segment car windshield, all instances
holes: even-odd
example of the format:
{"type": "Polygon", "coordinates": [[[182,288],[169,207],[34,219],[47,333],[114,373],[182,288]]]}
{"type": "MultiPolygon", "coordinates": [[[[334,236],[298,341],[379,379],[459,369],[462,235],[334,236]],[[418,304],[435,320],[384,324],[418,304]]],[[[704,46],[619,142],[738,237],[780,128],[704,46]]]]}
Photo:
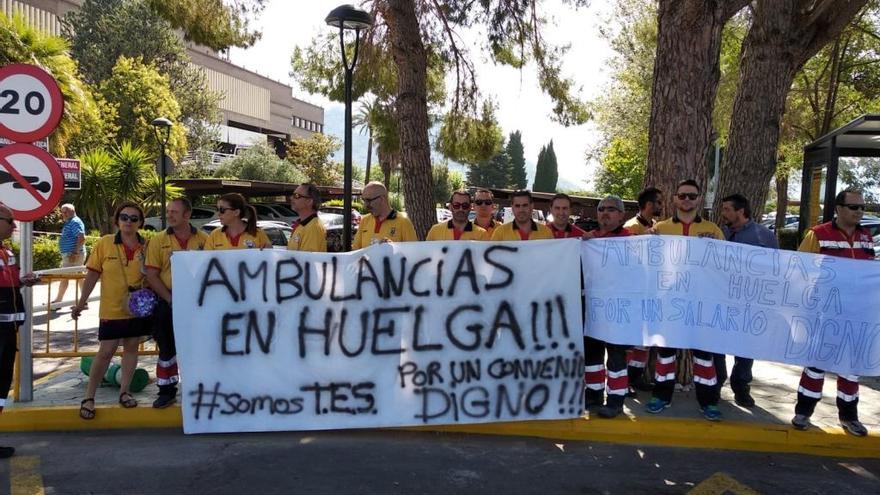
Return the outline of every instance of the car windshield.
{"type": "Polygon", "coordinates": [[[341,225],[343,225],[344,218],[343,215],[336,213],[319,212],[319,217],[324,225],[327,227],[341,225]]]}
{"type": "Polygon", "coordinates": [[[294,217],[299,215],[298,214],[286,206],[280,204],[276,204],[271,206],[280,213],[285,216],[290,216],[294,217]]]}

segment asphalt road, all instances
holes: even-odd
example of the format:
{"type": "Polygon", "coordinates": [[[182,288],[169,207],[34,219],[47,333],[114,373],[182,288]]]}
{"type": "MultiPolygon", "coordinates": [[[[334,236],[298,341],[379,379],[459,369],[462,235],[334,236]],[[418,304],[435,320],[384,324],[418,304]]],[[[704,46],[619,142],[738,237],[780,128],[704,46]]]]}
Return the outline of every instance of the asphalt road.
{"type": "Polygon", "coordinates": [[[296,493],[376,493],[409,494],[490,493],[520,494],[665,493],[770,494],[880,494],[880,460],[840,459],[794,455],[632,446],[503,437],[387,431],[356,431],[185,436],[177,430],[119,431],[9,434],[0,437],[0,443],[18,447],[17,457],[0,462],[0,494],[48,493],[57,494],[119,493],[131,494],[296,493]]]}

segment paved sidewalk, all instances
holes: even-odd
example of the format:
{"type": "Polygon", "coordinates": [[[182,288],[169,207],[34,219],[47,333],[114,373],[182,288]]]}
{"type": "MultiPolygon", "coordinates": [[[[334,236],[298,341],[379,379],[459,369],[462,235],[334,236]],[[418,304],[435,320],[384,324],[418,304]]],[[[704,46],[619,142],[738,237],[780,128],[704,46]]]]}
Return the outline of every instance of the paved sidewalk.
{"type": "MultiPolygon", "coordinates": [[[[734,404],[729,385],[724,388],[720,408],[724,416],[721,424],[734,441],[739,436],[772,431],[776,433],[794,431],[790,426],[801,369],[795,366],[759,361],[754,364],[752,393],[757,405],[750,410],[734,404]],[[744,428],[738,434],[737,425],[744,428]]],[[[589,435],[598,432],[600,438],[605,429],[618,430],[625,424],[633,424],[632,437],[636,444],[639,439],[651,444],[649,425],[656,425],[661,429],[671,424],[678,428],[664,432],[656,438],[668,438],[672,430],[687,436],[691,430],[697,436],[719,426],[703,419],[698,409],[694,391],[676,391],[672,407],[657,416],[644,412],[644,405],[650,398],[650,392],[640,392],[638,397],[626,400],[625,417],[615,420],[589,419],[589,435]]],[[[64,424],[80,427],[94,427],[90,425],[77,425],[77,411],[84,394],[88,378],[79,369],[79,358],[43,359],[35,359],[35,373],[34,402],[7,405],[13,411],[51,407],[67,409],[73,423],[64,424]]],[[[834,435],[827,438],[809,437],[811,442],[835,445],[852,441],[863,442],[868,452],[880,456],[880,378],[862,378],[860,390],[860,418],[870,431],[868,439],[848,439],[838,424],[835,400],[836,392],[834,375],[829,373],[826,379],[825,394],[812,419],[816,428],[806,433],[834,435]]],[[[45,345],[45,323],[51,321],[51,346],[70,345],[73,337],[73,322],[70,318],[69,307],[72,303],[72,290],[62,310],[47,314],[44,307],[35,310],[34,347],[43,349],[45,345]]],[[[163,410],[164,416],[154,415],[160,411],[147,411],[158,391],[154,383],[156,356],[141,356],[139,366],[150,372],[151,382],[143,391],[133,394],[140,404],[139,409],[149,427],[155,418],[161,418],[156,425],[180,425],[179,409],[163,410]]],[[[122,424],[109,426],[101,421],[93,423],[95,427],[125,427],[126,418],[133,418],[131,411],[123,410],[118,406],[118,390],[114,387],[99,388],[96,398],[100,416],[118,418],[122,424]]],[[[97,350],[97,297],[80,320],[79,346],[84,350],[97,350]]],[[[46,300],[45,285],[35,288],[35,301],[46,300]]],[[[516,430],[502,429],[503,434],[517,434],[516,430]]],[[[689,444],[683,438],[678,444],[689,444]]],[[[773,450],[766,447],[754,450],[773,450]]],[[[488,434],[494,428],[485,428],[488,434]]]]}

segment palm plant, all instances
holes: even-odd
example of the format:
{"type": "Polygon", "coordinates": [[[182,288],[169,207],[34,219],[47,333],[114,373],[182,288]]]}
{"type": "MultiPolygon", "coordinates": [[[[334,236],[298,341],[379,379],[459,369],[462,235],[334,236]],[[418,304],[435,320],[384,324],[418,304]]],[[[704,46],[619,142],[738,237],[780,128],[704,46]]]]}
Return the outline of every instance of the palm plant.
{"type": "Polygon", "coordinates": [[[79,157],[81,165],[81,188],[74,202],[78,211],[86,220],[90,228],[97,228],[103,232],[109,231],[109,217],[108,204],[115,202],[115,194],[113,173],[114,163],[113,156],[104,149],[95,149],[84,154],[79,157]]]}

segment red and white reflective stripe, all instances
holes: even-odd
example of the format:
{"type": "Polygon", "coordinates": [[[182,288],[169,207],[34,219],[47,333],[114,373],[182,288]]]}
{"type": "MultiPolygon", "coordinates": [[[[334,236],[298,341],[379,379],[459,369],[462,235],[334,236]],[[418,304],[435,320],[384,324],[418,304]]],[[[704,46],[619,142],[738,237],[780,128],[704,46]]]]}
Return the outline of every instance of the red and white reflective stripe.
{"type": "Polygon", "coordinates": [[[585,366],[584,381],[586,388],[593,390],[603,390],[605,387],[605,367],[601,364],[596,365],[589,365],[585,366]]]}
{"type": "Polygon", "coordinates": [[[157,360],[157,366],[160,367],[168,368],[177,363],[176,359],[176,355],[169,360],[160,360],[162,359],[157,360]]]}
{"type": "Polygon", "coordinates": [[[170,378],[157,378],[156,382],[158,386],[170,385],[174,384],[179,383],[179,377],[180,376],[176,375],[170,378]]]}
{"type": "Polygon", "coordinates": [[[669,357],[660,357],[659,355],[655,364],[655,381],[662,382],[673,380],[675,380],[676,357],[674,355],[669,357]]]}
{"type": "Polygon", "coordinates": [[[636,368],[645,368],[648,357],[648,353],[646,348],[642,347],[633,347],[627,351],[628,366],[636,368]]]}
{"type": "Polygon", "coordinates": [[[859,396],[859,390],[858,377],[851,375],[843,375],[838,376],[837,385],[837,397],[846,402],[851,402],[857,400],[859,396]]]}
{"type": "Polygon", "coordinates": [[[697,383],[709,386],[713,386],[717,384],[717,380],[716,371],[714,367],[714,362],[711,360],[705,360],[694,357],[693,360],[694,382],[697,383]]]}
{"type": "Polygon", "coordinates": [[[0,314],[0,322],[7,322],[24,321],[26,317],[26,313],[22,312],[14,313],[0,314]]]}
{"type": "Polygon", "coordinates": [[[817,372],[805,367],[802,373],[798,389],[798,392],[808,397],[817,399],[821,399],[824,382],[824,372],[817,372]]]}
{"type": "Polygon", "coordinates": [[[806,388],[802,386],[798,386],[798,392],[808,397],[816,399],[821,399],[822,394],[821,391],[817,392],[815,392],[806,388]]]}
{"type": "Polygon", "coordinates": [[[179,376],[178,367],[176,359],[176,355],[171,359],[166,361],[158,360],[156,369],[157,385],[161,386],[174,384],[179,382],[179,376]]]}
{"type": "Polygon", "coordinates": [[[625,367],[623,370],[617,371],[607,371],[607,391],[608,395],[613,395],[626,396],[628,385],[628,377],[627,370],[625,367]]]}
{"type": "Polygon", "coordinates": [[[804,374],[811,379],[816,380],[824,380],[825,373],[821,371],[817,372],[812,370],[808,368],[803,369],[803,374],[804,374]]]}

